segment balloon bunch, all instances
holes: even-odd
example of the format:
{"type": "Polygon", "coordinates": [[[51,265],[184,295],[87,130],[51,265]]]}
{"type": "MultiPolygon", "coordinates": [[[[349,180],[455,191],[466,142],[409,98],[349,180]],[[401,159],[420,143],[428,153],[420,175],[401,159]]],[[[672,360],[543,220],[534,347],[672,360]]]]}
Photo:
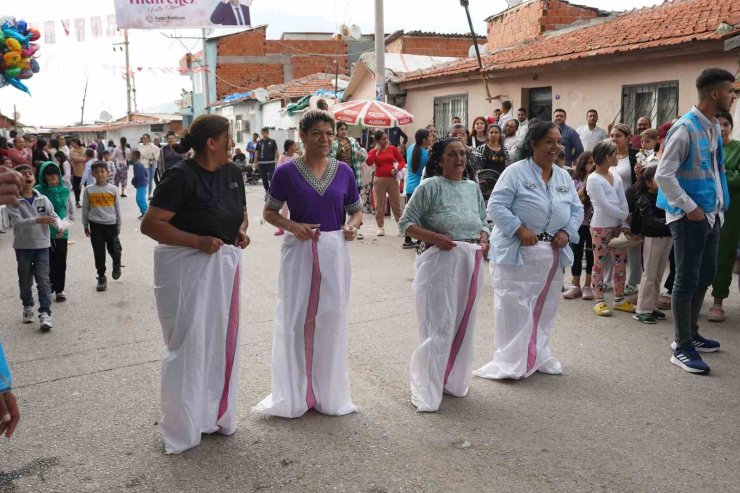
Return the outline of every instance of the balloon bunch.
{"type": "Polygon", "coordinates": [[[5,86],[10,85],[30,95],[29,88],[20,80],[29,79],[39,72],[40,68],[35,56],[41,46],[31,42],[40,39],[40,33],[37,28],[29,27],[24,20],[17,21],[12,17],[0,17],[0,88],[5,86]]]}

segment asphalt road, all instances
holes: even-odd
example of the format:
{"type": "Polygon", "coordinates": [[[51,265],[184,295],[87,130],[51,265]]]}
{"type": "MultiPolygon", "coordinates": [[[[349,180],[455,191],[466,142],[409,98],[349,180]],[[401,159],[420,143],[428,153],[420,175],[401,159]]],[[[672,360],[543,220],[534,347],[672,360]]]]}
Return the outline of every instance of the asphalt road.
{"type": "MultiPolygon", "coordinates": [[[[653,326],[640,325],[622,312],[607,320],[595,317],[587,301],[562,301],[551,347],[566,367],[564,376],[536,375],[522,382],[496,382],[474,378],[467,398],[445,398],[437,414],[417,414],[409,401],[408,362],[417,340],[411,283],[414,273],[414,252],[401,249],[392,221],[383,239],[370,234],[352,246],[353,280],[347,342],[353,399],[360,412],[338,419],[313,412],[297,420],[262,417],[249,409],[269,392],[269,370],[280,239],[273,236],[273,227],[251,222],[252,245],[244,254],[238,432],[231,437],[205,436],[201,446],[178,456],[164,456],[156,424],[159,417],[159,366],[163,346],[152,291],[152,241],[139,233],[133,194],[124,200],[123,277],[109,283],[107,293],[96,293],[92,249],[76,223],[69,253],[67,303],[53,305],[54,330],[47,335],[22,322],[11,234],[0,235],[0,334],[11,362],[23,420],[12,440],[0,439],[0,492],[174,491],[346,491],[350,492],[441,491],[547,492],[740,491],[740,305],[734,280],[725,324],[701,322],[703,335],[721,340],[724,350],[706,357],[713,373],[706,377],[690,375],[669,364],[672,320],[653,326]]],[[[491,359],[493,326],[491,278],[486,271],[476,331],[475,368],[491,359]]],[[[250,217],[260,216],[262,187],[248,187],[250,217]]]]}

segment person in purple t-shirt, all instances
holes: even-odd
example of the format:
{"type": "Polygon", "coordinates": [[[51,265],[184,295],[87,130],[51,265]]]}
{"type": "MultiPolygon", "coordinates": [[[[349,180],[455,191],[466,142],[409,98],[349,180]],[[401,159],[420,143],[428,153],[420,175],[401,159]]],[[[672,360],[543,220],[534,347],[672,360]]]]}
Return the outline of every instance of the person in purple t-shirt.
{"type": "Polygon", "coordinates": [[[292,233],[299,240],[311,240],[315,238],[315,229],[325,232],[343,230],[347,241],[355,240],[362,218],[361,210],[362,204],[355,181],[354,173],[349,165],[329,158],[334,136],[334,121],[329,113],[321,110],[307,112],[301,122],[300,135],[305,147],[305,156],[286,163],[276,170],[271,182],[264,210],[264,217],[266,221],[276,227],[292,233]],[[286,202],[290,211],[290,219],[282,217],[278,212],[286,202]],[[346,215],[350,215],[349,220],[345,225],[346,215]]]}
{"type": "Polygon", "coordinates": [[[312,409],[327,415],[340,416],[354,412],[357,408],[352,404],[345,351],[346,315],[350,292],[351,267],[348,242],[355,240],[362,218],[362,206],[352,167],[330,156],[334,134],[335,123],[330,114],[323,110],[310,110],[300,122],[300,137],[304,144],[305,156],[293,159],[277,168],[270,185],[263,214],[264,219],[275,227],[285,230],[280,251],[281,258],[271,364],[271,393],[253,409],[266,414],[296,419],[312,409]],[[283,217],[279,212],[286,202],[290,211],[290,218],[283,217]]]}

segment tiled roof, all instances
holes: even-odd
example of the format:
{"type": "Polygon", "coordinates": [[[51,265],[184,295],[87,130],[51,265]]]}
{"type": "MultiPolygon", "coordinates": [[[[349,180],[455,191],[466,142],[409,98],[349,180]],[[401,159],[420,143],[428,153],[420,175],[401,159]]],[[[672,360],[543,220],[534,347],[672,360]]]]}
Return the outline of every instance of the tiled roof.
{"type": "MultiPolygon", "coordinates": [[[[286,99],[302,97],[313,94],[319,90],[334,90],[335,78],[335,74],[317,73],[282,84],[273,85],[266,88],[268,92],[268,99],[286,99]]],[[[344,75],[339,75],[340,89],[343,81],[345,83],[349,81],[348,77],[344,75]]]]}
{"type": "MultiPolygon", "coordinates": [[[[543,35],[531,41],[505,48],[483,57],[484,72],[490,72],[540,66],[578,59],[629,52],[644,49],[673,46],[695,41],[724,39],[740,32],[740,0],[676,0],[653,7],[634,10],[616,15],[596,24],[589,24],[580,28],[566,28],[543,35]]],[[[476,59],[470,58],[462,61],[439,66],[431,70],[417,72],[400,77],[398,81],[403,82],[472,73],[477,71],[478,64],[476,59]]]]}
{"type": "MultiPolygon", "coordinates": [[[[471,38],[471,33],[445,33],[433,32],[417,30],[410,31],[404,32],[404,36],[429,37],[454,38],[471,38]]],[[[477,35],[477,39],[486,39],[486,36],[481,35],[477,35]]]]}

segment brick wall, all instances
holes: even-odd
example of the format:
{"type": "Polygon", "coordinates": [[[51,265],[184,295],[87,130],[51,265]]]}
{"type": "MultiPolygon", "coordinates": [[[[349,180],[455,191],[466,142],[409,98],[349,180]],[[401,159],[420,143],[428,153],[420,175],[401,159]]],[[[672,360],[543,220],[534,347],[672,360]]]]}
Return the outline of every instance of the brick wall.
{"type": "Polygon", "coordinates": [[[392,53],[399,54],[403,53],[403,44],[404,36],[398,36],[398,37],[386,44],[385,51],[387,53],[392,53]]]}
{"type": "Polygon", "coordinates": [[[437,37],[403,36],[403,49],[402,53],[413,55],[422,55],[446,57],[467,57],[469,50],[473,43],[471,37],[465,38],[437,37]]]}
{"type": "Polygon", "coordinates": [[[265,58],[255,63],[218,63],[216,67],[217,81],[216,86],[217,98],[221,99],[226,95],[271,85],[289,82],[284,76],[285,72],[284,63],[274,59],[276,55],[288,56],[293,80],[319,72],[335,73],[335,59],[338,50],[338,56],[340,74],[347,74],[347,43],[333,40],[267,40],[265,27],[255,30],[219,38],[217,42],[217,56],[248,56],[265,58]],[[325,54],[325,56],[316,56],[312,54],[325,54]]]}
{"type": "Polygon", "coordinates": [[[536,37],[543,33],[577,21],[594,18],[598,15],[596,10],[571,4],[563,0],[537,0],[508,10],[496,16],[489,21],[487,30],[489,50],[493,50],[536,37]]]}

